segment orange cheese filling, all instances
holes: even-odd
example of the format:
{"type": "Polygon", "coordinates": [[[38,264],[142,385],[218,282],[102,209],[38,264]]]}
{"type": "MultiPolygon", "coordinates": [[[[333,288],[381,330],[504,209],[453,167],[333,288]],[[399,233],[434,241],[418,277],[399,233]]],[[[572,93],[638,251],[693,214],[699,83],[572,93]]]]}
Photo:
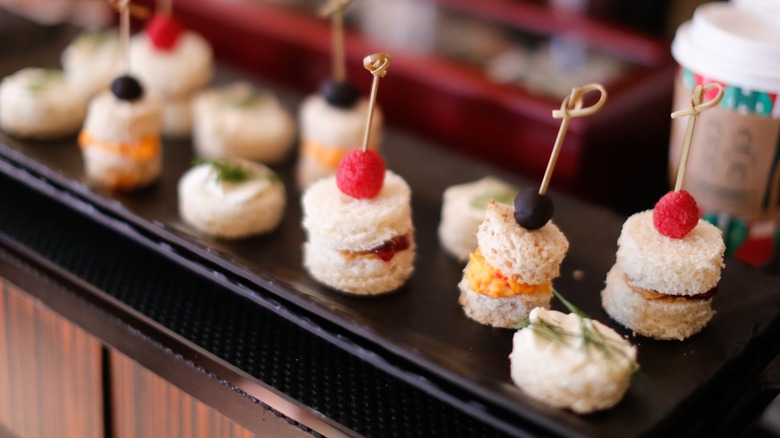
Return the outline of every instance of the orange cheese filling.
{"type": "Polygon", "coordinates": [[[320,163],[333,169],[337,168],[340,161],[349,151],[349,149],[339,148],[325,147],[315,141],[309,140],[303,140],[301,147],[301,153],[310,156],[320,163]]]}
{"type": "Polygon", "coordinates": [[[97,140],[90,134],[86,130],[82,130],[79,135],[78,142],[81,148],[84,149],[91,147],[97,148],[105,151],[121,155],[141,162],[145,162],[150,160],[160,153],[160,139],[157,137],[148,137],[140,140],[136,143],[122,143],[97,140]]]}
{"type": "Polygon", "coordinates": [[[552,282],[535,285],[522,283],[511,277],[508,277],[490,265],[484,258],[479,247],[477,250],[470,254],[470,259],[468,265],[466,266],[464,276],[473,291],[495,298],[508,297],[515,296],[521,294],[546,294],[551,295],[552,282]]]}

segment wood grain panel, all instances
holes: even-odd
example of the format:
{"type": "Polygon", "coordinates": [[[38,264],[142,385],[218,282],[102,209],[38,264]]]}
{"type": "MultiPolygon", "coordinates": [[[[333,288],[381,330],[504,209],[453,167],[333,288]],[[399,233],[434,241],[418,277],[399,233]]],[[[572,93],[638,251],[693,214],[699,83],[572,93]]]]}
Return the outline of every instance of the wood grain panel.
{"type": "Polygon", "coordinates": [[[138,438],[156,436],[191,438],[250,438],[256,435],[168,382],[120,353],[111,350],[110,364],[112,387],[112,406],[113,430],[116,438],[138,438]]]}
{"type": "Polygon", "coordinates": [[[102,437],[104,432],[101,364],[102,347],[98,341],[13,285],[0,278],[0,423],[8,432],[21,437],[55,437],[59,436],[102,437]]]}

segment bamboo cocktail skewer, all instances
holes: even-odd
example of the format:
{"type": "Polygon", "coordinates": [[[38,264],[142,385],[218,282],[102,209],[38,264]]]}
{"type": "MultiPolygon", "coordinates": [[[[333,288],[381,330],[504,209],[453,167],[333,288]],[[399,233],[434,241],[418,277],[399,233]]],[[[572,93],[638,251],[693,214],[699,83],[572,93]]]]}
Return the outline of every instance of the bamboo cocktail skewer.
{"type": "Polygon", "coordinates": [[[364,67],[374,76],[369,100],[367,120],[366,126],[363,139],[362,148],[364,152],[368,149],[369,137],[373,120],[374,109],[378,88],[379,79],[386,76],[388,67],[391,63],[391,58],[389,54],[385,53],[377,53],[365,57],[363,61],[364,67]]]}
{"type": "Polygon", "coordinates": [[[722,99],[724,92],[723,87],[719,84],[715,83],[711,83],[704,86],[700,85],[695,87],[690,102],[690,107],[685,109],[676,111],[671,114],[672,119],[689,116],[687,127],[680,159],[674,191],[681,190],[691,142],[696,119],[700,113],[717,105],[722,99]],[[704,101],[704,94],[714,89],[718,90],[716,96],[708,101],[704,101]]]}
{"type": "Polygon", "coordinates": [[[343,11],[353,0],[331,0],[319,11],[320,15],[331,19],[332,35],[332,73],[334,81],[339,82],[343,82],[346,78],[346,69],[344,38],[343,11]]]}

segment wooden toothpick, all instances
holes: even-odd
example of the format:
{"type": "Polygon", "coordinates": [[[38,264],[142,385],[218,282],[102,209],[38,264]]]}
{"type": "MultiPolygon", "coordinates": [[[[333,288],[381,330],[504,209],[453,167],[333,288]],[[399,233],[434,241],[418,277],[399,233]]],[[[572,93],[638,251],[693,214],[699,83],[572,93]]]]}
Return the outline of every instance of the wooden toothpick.
{"type": "Polygon", "coordinates": [[[158,0],[157,5],[157,13],[161,15],[168,16],[172,15],[172,8],[173,0],[158,0]]]}
{"type": "Polygon", "coordinates": [[[365,57],[363,61],[364,67],[374,76],[369,101],[367,121],[364,135],[362,148],[365,153],[369,143],[369,137],[372,124],[379,79],[386,76],[386,71],[391,62],[391,58],[389,54],[385,53],[377,53],[365,57]]]}
{"type": "Polygon", "coordinates": [[[724,92],[723,87],[717,83],[711,83],[704,86],[700,85],[696,86],[691,97],[690,103],[690,107],[685,109],[676,111],[671,114],[671,118],[675,119],[680,117],[689,116],[686,132],[684,139],[675,187],[675,191],[681,190],[694,127],[697,115],[702,112],[717,105],[722,99],[724,92]],[[715,97],[708,101],[703,101],[705,93],[717,88],[717,93],[715,97]]]}
{"type": "Polygon", "coordinates": [[[571,94],[564,99],[559,110],[554,110],[552,113],[553,118],[562,119],[558,134],[539,190],[539,195],[544,195],[548,188],[552,174],[554,168],[567,131],[570,119],[576,117],[590,116],[600,110],[606,101],[607,93],[605,89],[601,84],[595,83],[591,83],[580,87],[573,88],[571,94]],[[590,91],[598,91],[600,94],[599,99],[596,103],[589,107],[583,107],[583,96],[590,91]]]}
{"type": "Polygon", "coordinates": [[[110,5],[120,14],[120,50],[123,61],[125,71],[130,71],[129,47],[130,29],[130,15],[139,18],[147,18],[149,14],[149,10],[141,6],[133,5],[130,0],[107,0],[110,5]]]}
{"type": "Polygon", "coordinates": [[[334,81],[341,82],[346,79],[346,73],[344,39],[343,10],[350,4],[352,0],[330,0],[320,11],[320,16],[331,18],[332,36],[332,73],[334,81]]]}

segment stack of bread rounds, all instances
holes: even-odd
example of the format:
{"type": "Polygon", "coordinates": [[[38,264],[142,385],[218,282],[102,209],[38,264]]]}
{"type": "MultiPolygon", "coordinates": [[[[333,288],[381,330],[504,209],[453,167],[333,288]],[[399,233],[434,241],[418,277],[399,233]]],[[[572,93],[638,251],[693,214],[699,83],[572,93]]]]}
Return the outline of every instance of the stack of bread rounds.
{"type": "Polygon", "coordinates": [[[111,91],[104,91],[91,100],[85,124],[79,136],[79,142],[83,155],[86,175],[93,182],[110,189],[132,190],[146,186],[156,180],[160,175],[162,164],[162,145],[160,139],[162,104],[158,99],[147,94],[133,100],[119,98],[111,91]]]}
{"type": "Polygon", "coordinates": [[[340,191],[333,176],[321,180],[313,184],[303,195],[303,225],[307,232],[308,239],[304,247],[304,265],[314,278],[332,288],[352,294],[372,295],[393,291],[403,285],[413,272],[415,253],[414,227],[412,221],[410,201],[411,193],[409,186],[401,177],[390,171],[386,171],[383,188],[376,197],[369,199],[356,199],[340,191]]]}
{"type": "Polygon", "coordinates": [[[511,328],[526,320],[531,310],[537,307],[548,308],[552,294],[552,280],[560,275],[560,265],[568,250],[569,244],[566,238],[556,225],[550,221],[539,229],[529,230],[521,226],[515,221],[513,207],[492,201],[488,205],[484,219],[477,232],[478,249],[472,253],[459,286],[461,292],[459,302],[468,317],[480,323],[497,327],[511,328]]]}
{"type": "Polygon", "coordinates": [[[702,330],[714,315],[711,305],[713,295],[721,276],[725,246],[720,230],[706,221],[699,219],[697,225],[682,238],[673,238],[662,235],[653,225],[653,211],[649,210],[632,215],[625,223],[619,238],[616,263],[607,275],[606,286],[602,293],[602,305],[611,317],[633,331],[644,336],[665,340],[682,340],[702,330]]]}

